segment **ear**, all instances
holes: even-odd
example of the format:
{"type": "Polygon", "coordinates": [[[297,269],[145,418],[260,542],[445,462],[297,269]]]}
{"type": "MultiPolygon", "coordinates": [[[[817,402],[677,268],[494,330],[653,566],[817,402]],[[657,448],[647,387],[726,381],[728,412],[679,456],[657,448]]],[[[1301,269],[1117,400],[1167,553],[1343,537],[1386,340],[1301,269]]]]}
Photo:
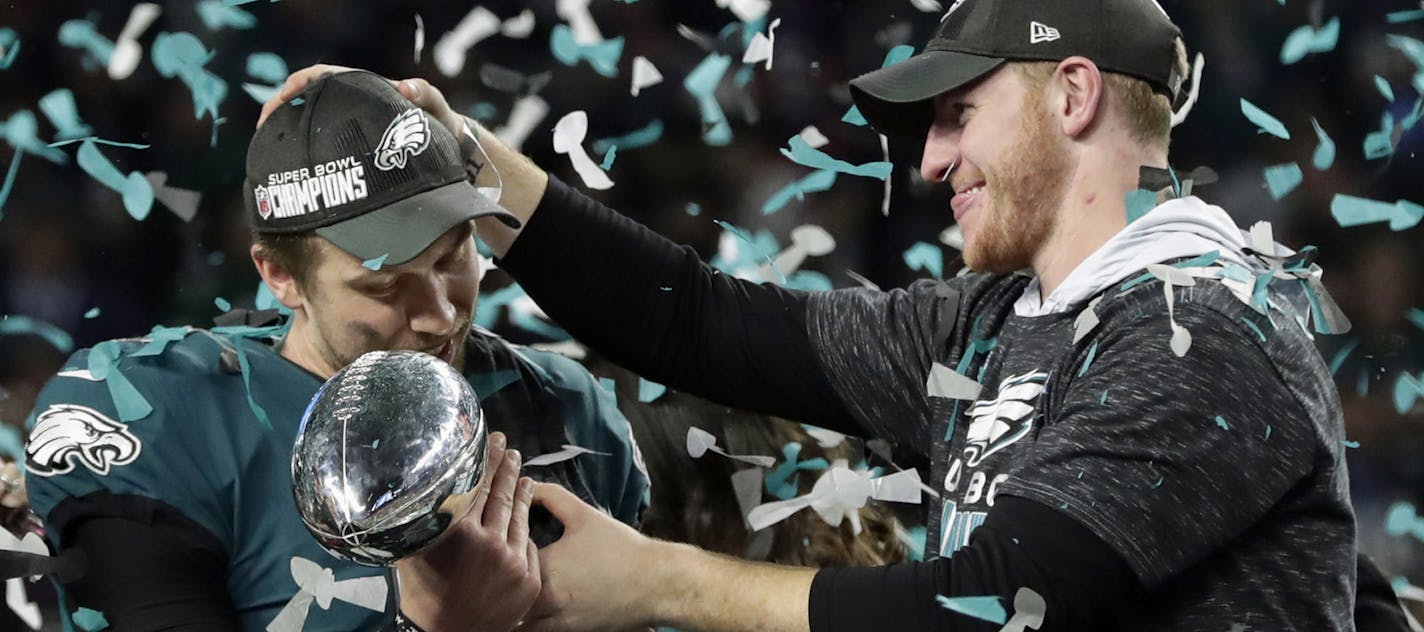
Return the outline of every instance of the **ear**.
{"type": "Polygon", "coordinates": [[[1095,121],[1104,96],[1104,85],[1102,73],[1092,61],[1084,57],[1074,56],[1061,61],[1053,76],[1049,105],[1059,117],[1063,133],[1072,138],[1077,138],[1087,131],[1095,121]]]}
{"type": "Polygon", "coordinates": [[[288,269],[267,257],[259,245],[254,244],[250,248],[250,256],[260,276],[280,303],[291,310],[298,310],[304,306],[304,300],[299,286],[295,278],[288,269]]]}

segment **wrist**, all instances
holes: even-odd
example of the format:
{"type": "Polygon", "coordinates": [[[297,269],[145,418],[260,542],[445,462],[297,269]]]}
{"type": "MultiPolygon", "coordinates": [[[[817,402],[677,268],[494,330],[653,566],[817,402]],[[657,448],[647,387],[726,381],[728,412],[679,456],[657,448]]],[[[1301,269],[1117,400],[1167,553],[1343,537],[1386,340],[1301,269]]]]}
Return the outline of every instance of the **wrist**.
{"type": "Polygon", "coordinates": [[[645,598],[635,602],[636,606],[645,609],[640,619],[655,626],[685,627],[695,619],[689,606],[699,599],[695,578],[701,575],[701,566],[707,563],[708,554],[693,546],[688,544],[649,539],[642,559],[648,562],[639,566],[649,570],[639,576],[645,585],[639,587],[645,598]]]}

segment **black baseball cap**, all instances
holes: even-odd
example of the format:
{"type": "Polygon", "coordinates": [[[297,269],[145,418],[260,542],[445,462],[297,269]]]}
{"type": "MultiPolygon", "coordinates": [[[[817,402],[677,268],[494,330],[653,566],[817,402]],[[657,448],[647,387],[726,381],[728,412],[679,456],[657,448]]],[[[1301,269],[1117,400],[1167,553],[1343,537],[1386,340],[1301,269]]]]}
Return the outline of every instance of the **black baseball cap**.
{"type": "Polygon", "coordinates": [[[1009,61],[1058,61],[1075,55],[1091,59],[1100,69],[1143,79],[1176,104],[1184,78],[1178,73],[1176,44],[1181,32],[1155,0],[948,0],[952,3],[924,51],[902,62],[862,75],[850,82],[850,92],[859,110],[870,124],[883,133],[897,135],[924,134],[933,120],[932,97],[974,82],[1009,61]]]}
{"type": "Polygon", "coordinates": [[[252,228],[259,234],[291,234],[312,231],[363,261],[384,256],[386,266],[408,262],[451,228],[471,219],[493,215],[516,229],[521,224],[514,215],[482,195],[468,181],[462,144],[447,128],[404,97],[386,79],[367,71],[350,71],[324,75],[272,113],[255,134],[248,148],[244,196],[252,228]]]}

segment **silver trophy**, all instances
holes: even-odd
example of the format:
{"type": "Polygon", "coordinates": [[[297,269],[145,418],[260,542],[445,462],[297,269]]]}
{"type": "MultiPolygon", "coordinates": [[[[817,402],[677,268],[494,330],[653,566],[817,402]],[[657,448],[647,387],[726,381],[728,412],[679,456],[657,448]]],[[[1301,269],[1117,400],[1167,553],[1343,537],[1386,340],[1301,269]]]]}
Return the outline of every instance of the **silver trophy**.
{"type": "Polygon", "coordinates": [[[479,403],[466,379],[450,365],[432,356],[416,351],[376,351],[367,353],[329,379],[315,395],[304,414],[292,455],[293,494],[300,516],[318,543],[333,555],[368,566],[386,566],[431,544],[468,511],[485,466],[487,434],[479,403]]]}

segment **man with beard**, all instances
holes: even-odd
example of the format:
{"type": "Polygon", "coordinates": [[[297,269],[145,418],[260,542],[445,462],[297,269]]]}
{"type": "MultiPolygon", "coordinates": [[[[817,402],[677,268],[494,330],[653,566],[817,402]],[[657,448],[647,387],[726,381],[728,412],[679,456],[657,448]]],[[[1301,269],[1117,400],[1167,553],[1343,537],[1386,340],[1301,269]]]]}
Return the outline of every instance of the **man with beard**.
{"type": "Polygon", "coordinates": [[[517,225],[517,220],[472,188],[458,139],[374,74],[350,71],[316,80],[256,131],[247,155],[246,207],[255,240],[250,252],[258,273],[290,316],[285,326],[263,326],[274,314],[244,314],[215,329],[163,328],[142,339],[110,341],[76,353],[40,395],[26,456],[30,498],[59,550],[79,549],[88,559],[84,576],[64,587],[72,602],[63,609],[98,611],[115,630],[369,630],[392,625],[447,626],[439,604],[459,602],[473,608],[458,620],[469,630],[508,630],[521,620],[540,588],[535,542],[552,541],[557,525],[529,517],[533,480],[519,478],[521,455],[547,455],[570,443],[604,453],[540,466],[528,475],[572,490],[619,520],[634,523],[647,500],[647,481],[627,424],[610,397],[575,361],[517,346],[472,326],[480,273],[472,220],[482,216],[517,225]],[[308,533],[293,501],[291,454],[303,412],[324,381],[369,350],[422,350],[461,370],[477,395],[490,433],[490,459],[470,513],[435,546],[398,563],[398,575],[329,556],[308,533]]]}
{"type": "MultiPolygon", "coordinates": [[[[1035,1],[955,0],[924,53],[851,82],[852,94],[870,122],[886,133],[925,138],[921,175],[953,185],[950,207],[964,231],[968,274],[885,293],[859,289],[809,294],[727,278],[673,244],[581,195],[502,146],[489,156],[515,197],[505,202],[524,228],[480,227],[502,264],[550,315],[587,344],[646,377],[723,403],[889,440],[930,472],[928,561],[877,568],[794,569],[746,563],[641,536],[599,515],[556,486],[538,486],[535,497],[565,524],[564,538],[540,552],[544,588],[522,630],[602,630],[652,624],[707,630],[1352,630],[1356,590],[1355,524],[1346,481],[1342,416],[1333,383],[1306,330],[1338,332],[1347,325],[1319,284],[1319,268],[1260,233],[1244,234],[1224,211],[1187,194],[1167,160],[1171,121],[1188,70],[1178,28],[1153,0],[1035,1]]],[[[429,83],[408,79],[399,89],[453,129],[494,137],[456,115],[429,83]]],[[[290,77],[284,95],[324,69],[314,67],[290,77]]]]}

